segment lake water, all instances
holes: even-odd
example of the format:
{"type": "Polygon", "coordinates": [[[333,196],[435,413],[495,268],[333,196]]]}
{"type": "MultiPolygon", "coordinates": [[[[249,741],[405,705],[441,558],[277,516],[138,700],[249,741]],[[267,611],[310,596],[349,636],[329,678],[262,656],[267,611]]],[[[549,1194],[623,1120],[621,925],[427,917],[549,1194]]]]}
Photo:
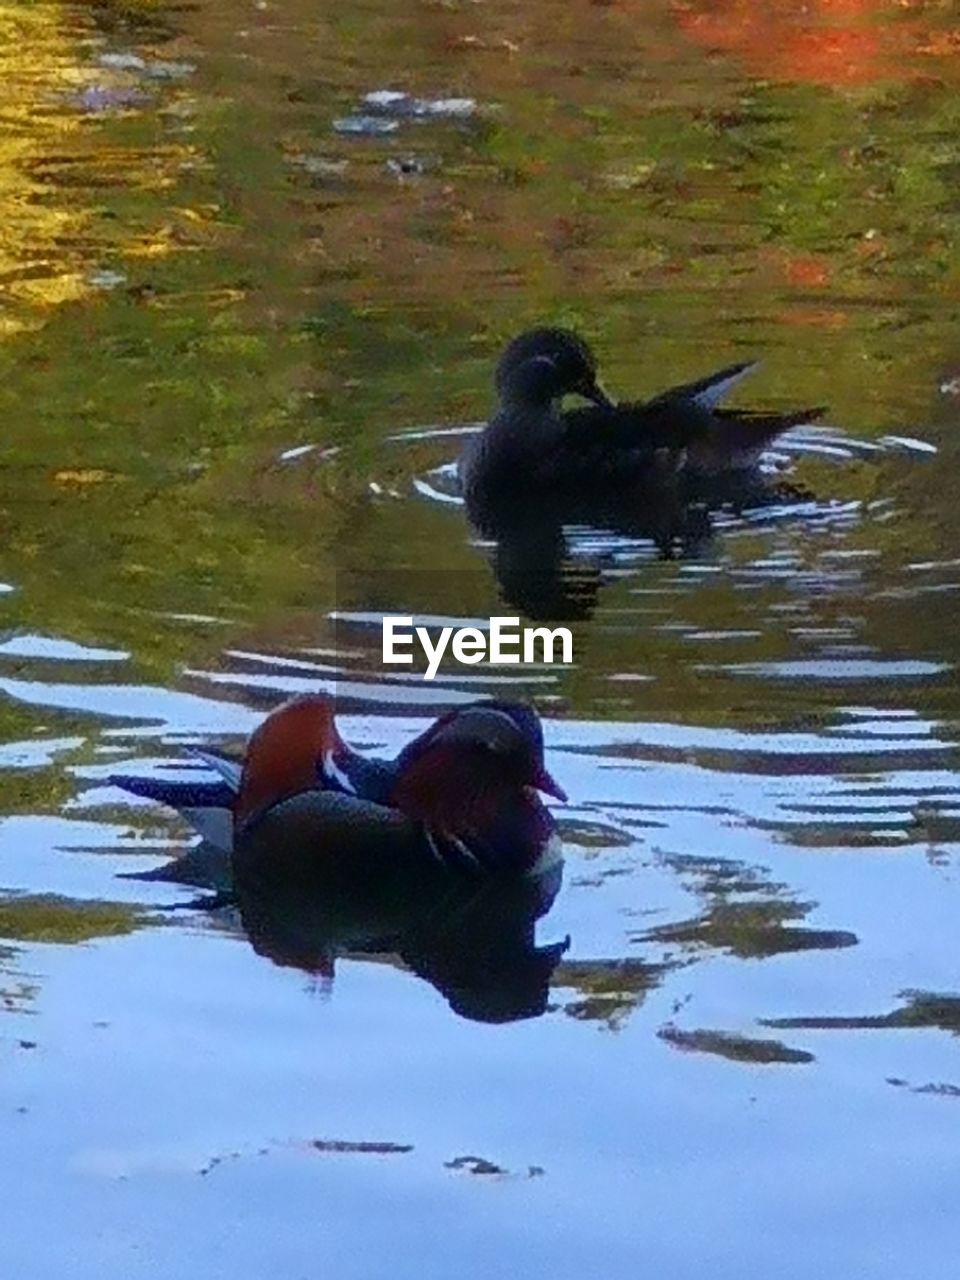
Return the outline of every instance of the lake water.
{"type": "Polygon", "coordinates": [[[960,1001],[957,868],[960,857],[960,505],[956,498],[960,388],[959,30],[952,6],[932,0],[474,2],[111,0],[82,4],[0,2],[4,127],[0,150],[0,612],[0,1080],[3,1254],[11,1276],[40,1277],[478,1276],[872,1277],[948,1274],[956,1251],[960,1001]],[[394,954],[350,955],[313,974],[255,953],[230,910],[193,907],[191,890],[116,878],[184,849],[190,836],[169,814],[107,785],[110,772],[153,769],[187,743],[235,745],[286,692],[335,689],[351,742],[390,754],[445,706],[490,692],[532,699],[545,718],[550,767],[572,798],[558,813],[566,856],[563,887],[536,924],[543,988],[524,1005],[463,1007],[394,954]],[[444,429],[485,417],[496,353],[508,336],[538,322],[569,323],[591,338],[610,389],[638,397],[739,359],[762,358],[740,401],[774,408],[825,403],[829,430],[796,438],[775,463],[810,499],[721,516],[703,546],[666,559],[647,540],[582,528],[567,530],[566,563],[586,593],[571,667],[444,674],[431,685],[383,676],[376,619],[385,608],[469,620],[506,610],[487,546],[471,535],[446,483],[461,437],[444,429]]]}

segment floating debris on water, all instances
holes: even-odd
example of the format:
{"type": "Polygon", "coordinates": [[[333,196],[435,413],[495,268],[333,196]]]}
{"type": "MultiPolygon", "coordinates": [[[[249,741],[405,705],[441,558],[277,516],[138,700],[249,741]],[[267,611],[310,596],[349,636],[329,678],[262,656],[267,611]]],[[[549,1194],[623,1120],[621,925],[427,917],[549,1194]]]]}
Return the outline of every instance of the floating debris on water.
{"type": "Polygon", "coordinates": [[[421,176],[434,166],[434,162],[415,156],[405,156],[403,157],[392,157],[387,160],[384,167],[390,173],[400,178],[415,176],[421,176]]]}
{"type": "Polygon", "coordinates": [[[349,166],[349,161],[305,154],[297,154],[289,157],[289,162],[311,176],[325,178],[340,177],[345,174],[349,166]]]}
{"type": "Polygon", "coordinates": [[[128,278],[124,273],[115,270],[104,269],[91,272],[87,277],[87,281],[92,287],[103,289],[112,289],[126,282],[128,278]]]}
{"type": "MultiPolygon", "coordinates": [[[[403,120],[421,121],[436,120],[467,120],[478,112],[478,103],[472,98],[418,98],[404,92],[389,90],[377,90],[362,96],[358,113],[333,120],[332,127],[337,134],[352,136],[385,136],[396,132],[403,120]]],[[[421,161],[408,158],[406,162],[414,166],[408,170],[401,168],[399,172],[420,172],[421,161]]],[[[401,160],[397,162],[402,166],[405,162],[401,160]]]]}
{"type": "Polygon", "coordinates": [[[150,101],[150,95],[142,89],[131,85],[113,85],[91,84],[68,96],[67,101],[77,109],[94,114],[133,109],[144,105],[150,101]]]}
{"type": "Polygon", "coordinates": [[[347,136],[380,136],[392,134],[398,130],[399,126],[398,121],[386,119],[380,116],[362,115],[357,115],[339,118],[333,121],[333,129],[336,133],[347,136]]]}
{"type": "Polygon", "coordinates": [[[127,52],[117,52],[113,53],[105,53],[99,56],[97,61],[100,66],[114,70],[129,71],[145,71],[147,64],[143,58],[135,54],[127,52]]]}
{"type": "Polygon", "coordinates": [[[196,72],[196,65],[186,62],[164,61],[154,61],[146,64],[144,69],[147,76],[153,79],[164,80],[171,80],[184,78],[196,72]]]}
{"type": "Polygon", "coordinates": [[[404,92],[389,90],[377,90],[364,95],[362,102],[365,108],[393,116],[418,119],[430,118],[465,119],[474,115],[479,108],[475,99],[454,97],[444,98],[418,98],[404,92]]]}
{"type": "Polygon", "coordinates": [[[392,111],[398,114],[401,104],[411,101],[410,95],[400,91],[380,90],[371,92],[365,95],[362,100],[366,106],[386,111],[392,111]]]}

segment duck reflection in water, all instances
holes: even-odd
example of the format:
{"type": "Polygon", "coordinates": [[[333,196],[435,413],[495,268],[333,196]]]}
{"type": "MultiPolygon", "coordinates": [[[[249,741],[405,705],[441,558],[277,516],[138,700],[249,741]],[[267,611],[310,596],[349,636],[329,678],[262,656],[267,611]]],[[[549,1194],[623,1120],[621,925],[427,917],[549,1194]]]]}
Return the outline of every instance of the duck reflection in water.
{"type": "Polygon", "coordinates": [[[662,556],[694,552],[711,537],[710,512],[724,505],[742,509],[797,496],[771,484],[758,467],[764,451],[786,429],[818,419],[822,409],[806,409],[784,414],[722,408],[719,401],[755,366],[749,362],[730,365],[698,381],[678,386],[642,403],[613,403],[597,383],[595,356],[578,334],[546,327],[523,334],[506,346],[496,369],[497,410],[487,427],[468,444],[457,466],[469,518],[480,534],[495,541],[494,568],[505,597],[532,617],[570,619],[590,616],[600,581],[582,561],[577,569],[569,557],[564,527],[579,523],[654,542],[662,556]],[[564,409],[561,402],[570,394],[592,402],[584,407],[564,409]]]}
{"type": "Polygon", "coordinates": [[[314,876],[308,893],[290,884],[275,884],[268,888],[239,881],[237,892],[242,924],[255,951],[280,965],[293,966],[331,982],[337,957],[364,955],[400,962],[440,991],[456,1014],[471,1020],[494,1023],[537,1017],[547,1009],[551,976],[569,945],[569,939],[538,947],[535,936],[537,920],[548,912],[562,883],[562,863],[556,862],[535,878],[484,880],[447,877],[444,882],[367,880],[361,867],[355,877],[338,871],[314,876]]]}
{"type": "MultiPolygon", "coordinates": [[[[490,561],[503,599],[533,620],[570,622],[590,619],[596,609],[603,580],[603,560],[597,555],[572,554],[562,513],[542,507],[534,512],[518,512],[494,526],[487,525],[483,531],[494,543],[490,561]]],[[[711,533],[709,510],[699,505],[681,506],[665,500],[639,514],[625,509],[617,516],[610,510],[605,524],[595,508],[584,521],[595,528],[606,528],[624,537],[653,540],[663,557],[672,557],[680,548],[681,554],[693,554],[709,540],[711,533]]]]}

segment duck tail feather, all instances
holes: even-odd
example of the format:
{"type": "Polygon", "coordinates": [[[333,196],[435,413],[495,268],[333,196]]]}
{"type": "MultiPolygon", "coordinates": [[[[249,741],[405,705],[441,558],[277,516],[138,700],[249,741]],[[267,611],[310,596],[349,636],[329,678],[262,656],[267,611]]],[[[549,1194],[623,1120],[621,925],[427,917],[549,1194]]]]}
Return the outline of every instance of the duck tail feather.
{"type": "Polygon", "coordinates": [[[177,809],[230,807],[235,793],[221,780],[211,780],[193,775],[180,779],[165,777],[111,774],[108,779],[109,783],[141,798],[156,801],[177,809]]]}
{"type": "Polygon", "coordinates": [[[815,406],[789,411],[779,415],[781,426],[780,430],[784,431],[792,427],[804,425],[822,420],[827,411],[827,406],[815,406]]]}
{"type": "Polygon", "coordinates": [[[241,762],[230,759],[198,747],[190,747],[189,754],[201,762],[218,775],[234,794],[239,793],[242,770],[241,762]]]}
{"type": "Polygon", "coordinates": [[[824,405],[782,412],[719,409],[714,412],[715,419],[721,424],[722,438],[726,441],[738,440],[770,442],[791,428],[818,421],[826,412],[824,405]]]}
{"type": "Polygon", "coordinates": [[[758,367],[758,362],[750,361],[731,365],[702,380],[700,388],[695,391],[691,398],[702,408],[712,410],[727,394],[734,386],[758,367]]]}
{"type": "Polygon", "coordinates": [[[654,405],[692,403],[704,410],[711,411],[734,386],[751,372],[758,367],[758,361],[747,361],[729,365],[701,379],[669,389],[647,403],[654,405]]]}

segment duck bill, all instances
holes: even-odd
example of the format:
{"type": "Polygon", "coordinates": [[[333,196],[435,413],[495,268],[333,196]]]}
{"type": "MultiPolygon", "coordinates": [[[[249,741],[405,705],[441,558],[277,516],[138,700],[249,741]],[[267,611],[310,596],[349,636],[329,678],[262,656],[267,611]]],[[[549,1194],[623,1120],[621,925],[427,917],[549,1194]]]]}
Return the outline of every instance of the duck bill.
{"type": "Polygon", "coordinates": [[[598,382],[592,380],[577,388],[579,394],[592,403],[602,408],[611,409],[615,407],[615,403],[598,382]]]}
{"type": "Polygon", "coordinates": [[[565,804],[568,800],[568,796],[564,789],[553,778],[543,765],[541,766],[531,785],[541,792],[555,798],[565,804]]]}

